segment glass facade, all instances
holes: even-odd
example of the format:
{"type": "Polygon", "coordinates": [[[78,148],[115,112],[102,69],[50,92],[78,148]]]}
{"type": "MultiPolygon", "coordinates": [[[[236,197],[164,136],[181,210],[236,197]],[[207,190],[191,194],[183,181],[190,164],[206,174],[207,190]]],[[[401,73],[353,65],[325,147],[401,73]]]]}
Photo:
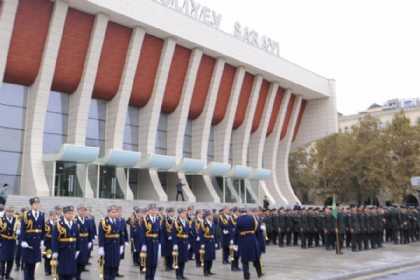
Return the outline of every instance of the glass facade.
{"type": "Polygon", "coordinates": [[[139,149],[138,145],[139,141],[138,142],[139,136],[139,109],[135,107],[130,106],[128,109],[127,114],[125,127],[124,132],[124,136],[123,147],[125,150],[134,151],[138,151],[139,149]]]}
{"type": "Polygon", "coordinates": [[[188,120],[185,131],[184,138],[183,153],[184,157],[188,158],[192,158],[192,120],[188,120]]]}
{"type": "Polygon", "coordinates": [[[160,116],[159,120],[158,129],[156,136],[156,144],[155,149],[157,154],[166,155],[167,155],[167,131],[168,115],[162,113],[160,116]]]}
{"type": "Polygon", "coordinates": [[[209,141],[208,146],[208,161],[213,161],[214,159],[214,126],[211,126],[210,131],[209,141]]]}
{"type": "Polygon", "coordinates": [[[0,184],[2,185],[6,183],[9,185],[9,193],[17,193],[19,189],[20,184],[22,151],[24,135],[25,119],[27,92],[26,87],[18,85],[4,83],[0,88],[0,164],[0,178],[0,184]]]}
{"type": "Polygon", "coordinates": [[[54,195],[56,196],[79,197],[83,197],[83,193],[80,187],[80,185],[76,175],[77,165],[76,163],[66,162],[57,162],[56,165],[55,178],[54,195]]]}
{"type": "Polygon", "coordinates": [[[44,132],[43,147],[43,152],[46,154],[55,153],[59,152],[61,146],[65,143],[67,134],[68,113],[69,99],[69,95],[62,93],[52,91],[49,96],[49,100],[48,107],[45,120],[44,132]]]}
{"type": "Polygon", "coordinates": [[[91,99],[90,110],[88,120],[86,139],[86,146],[95,147],[100,147],[100,155],[104,155],[105,131],[106,107],[106,101],[95,99],[91,99]]]}

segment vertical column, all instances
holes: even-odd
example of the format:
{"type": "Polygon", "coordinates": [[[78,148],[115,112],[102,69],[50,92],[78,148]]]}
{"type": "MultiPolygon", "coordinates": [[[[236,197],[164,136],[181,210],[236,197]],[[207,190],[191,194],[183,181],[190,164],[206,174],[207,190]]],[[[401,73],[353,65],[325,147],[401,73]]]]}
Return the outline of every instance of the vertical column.
{"type": "Polygon", "coordinates": [[[8,52],[10,47],[10,43],[12,35],[16,12],[17,12],[17,8],[19,1],[17,0],[3,0],[0,11],[0,51],[1,49],[0,56],[0,86],[2,84],[7,61],[8,52]]]}
{"type": "MultiPolygon", "coordinates": [[[[161,107],[168,78],[170,66],[174,54],[176,42],[170,38],[166,39],[163,47],[152,95],[148,103],[140,110],[139,119],[139,148],[142,153],[146,155],[155,153],[156,138],[161,107]]],[[[151,182],[160,201],[167,201],[168,197],[163,189],[158,176],[158,172],[155,170],[148,170],[149,180],[151,182]]]]}
{"type": "MultiPolygon", "coordinates": [[[[273,108],[275,97],[278,91],[279,85],[275,83],[272,83],[269,92],[259,127],[251,136],[249,151],[249,155],[248,156],[250,160],[250,165],[255,168],[262,168],[264,146],[268,127],[273,108]]],[[[259,188],[263,189],[265,195],[272,201],[274,201],[272,194],[271,194],[263,181],[259,181],[259,188]]]]}
{"type": "Polygon", "coordinates": [[[239,165],[247,165],[247,161],[248,149],[250,139],[253,120],[257,105],[263,79],[263,76],[256,76],[254,80],[249,104],[246,111],[245,119],[242,125],[237,129],[233,130],[232,141],[233,145],[232,149],[233,157],[233,163],[239,165]]]}
{"type": "Polygon", "coordinates": [[[225,116],[223,119],[214,129],[215,136],[214,141],[214,146],[215,160],[219,162],[228,163],[229,161],[230,146],[232,133],[232,130],[241,90],[245,74],[245,69],[242,67],[238,67],[236,71],[229,101],[225,116]]]}
{"type": "Polygon", "coordinates": [[[102,14],[96,15],[94,24],[90,39],[89,47],[86,56],[83,73],[82,74],[81,80],[76,91],[70,96],[69,105],[69,110],[67,138],[68,143],[85,146],[88,118],[92,94],[96,78],[101,52],[107,26],[108,18],[102,14]]]}
{"type": "MultiPolygon", "coordinates": [[[[191,55],[184,83],[183,85],[181,99],[179,105],[173,113],[169,115],[168,120],[167,144],[168,154],[175,156],[179,161],[183,156],[183,148],[185,132],[188,119],[188,115],[194,88],[199,67],[203,53],[200,49],[194,49],[191,55]]],[[[177,176],[185,185],[184,190],[188,201],[195,202],[196,198],[191,189],[184,173],[178,172],[177,176]]]]}
{"type": "MultiPolygon", "coordinates": [[[[124,132],[128,108],[130,98],[134,81],[135,74],[145,34],[145,31],[139,27],[133,29],[127,53],[125,64],[120,83],[119,88],[117,93],[111,101],[107,103],[107,107],[105,127],[105,150],[122,150],[123,148],[124,132]]],[[[131,200],[134,198],[133,193],[129,186],[127,176],[124,168],[117,168],[116,171],[118,180],[126,199],[131,200]]]]}
{"type": "MultiPolygon", "coordinates": [[[[210,130],[218,93],[224,68],[225,62],[222,58],[219,58],[216,63],[214,68],[206,101],[203,111],[197,119],[193,121],[192,128],[192,152],[193,158],[201,159],[207,163],[208,149],[208,145],[210,134],[210,130]]],[[[203,181],[212,198],[214,202],[220,202],[220,199],[213,185],[209,176],[203,174],[203,181]]]]}
{"type": "Polygon", "coordinates": [[[49,96],[55,69],[58,52],[63,32],[68,6],[64,1],[57,0],[54,5],[46,42],[38,75],[33,85],[29,88],[28,92],[24,139],[22,161],[21,194],[30,195],[48,196],[49,192],[43,160],[43,137],[45,120],[49,96]]]}
{"type": "Polygon", "coordinates": [[[287,205],[287,200],[281,192],[278,184],[277,163],[277,157],[282,127],[284,122],[287,111],[287,107],[291,96],[291,91],[287,90],[281,101],[280,111],[276,120],[273,132],[267,137],[264,150],[264,156],[263,160],[264,162],[264,166],[272,171],[272,176],[271,180],[267,181],[266,184],[269,190],[276,202],[280,202],[287,205]]]}
{"type": "Polygon", "coordinates": [[[292,188],[289,177],[289,167],[288,163],[291,147],[294,129],[296,125],[297,120],[302,102],[302,98],[300,96],[296,98],[293,108],[293,110],[286,136],[284,138],[281,142],[279,147],[279,151],[277,157],[278,164],[277,165],[277,174],[279,189],[286,199],[288,204],[292,205],[296,203],[300,203],[299,199],[296,196],[292,188]]]}

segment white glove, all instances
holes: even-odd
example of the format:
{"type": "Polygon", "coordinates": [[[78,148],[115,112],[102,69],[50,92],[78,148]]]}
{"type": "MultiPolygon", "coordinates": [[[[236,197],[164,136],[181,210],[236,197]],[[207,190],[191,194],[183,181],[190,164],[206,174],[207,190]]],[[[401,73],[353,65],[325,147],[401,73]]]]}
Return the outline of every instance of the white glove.
{"type": "Polygon", "coordinates": [[[228,233],[229,235],[229,231],[227,230],[223,230],[223,234],[227,235],[228,233]]]}
{"type": "Polygon", "coordinates": [[[200,241],[200,237],[197,237],[196,240],[198,243],[200,241]]]}
{"type": "Polygon", "coordinates": [[[21,247],[24,248],[29,248],[29,244],[25,241],[22,241],[21,243],[21,247]]]}
{"type": "Polygon", "coordinates": [[[218,244],[216,242],[215,246],[216,250],[218,248],[218,244]]]}
{"type": "Polygon", "coordinates": [[[75,259],[77,259],[80,253],[80,251],[76,251],[75,255],[75,259]]]}
{"type": "Polygon", "coordinates": [[[58,253],[53,253],[52,258],[53,259],[57,259],[58,257],[58,253]]]}
{"type": "Polygon", "coordinates": [[[92,247],[92,242],[89,242],[88,245],[88,249],[91,249],[92,247]]]}
{"type": "Polygon", "coordinates": [[[147,251],[147,246],[146,245],[142,245],[141,251],[143,252],[147,251]]]}
{"type": "Polygon", "coordinates": [[[234,251],[238,252],[236,251],[238,251],[238,246],[236,244],[234,247],[234,251]]]}
{"type": "Polygon", "coordinates": [[[20,231],[21,232],[19,228],[16,232],[17,235],[20,235],[20,231]]]}
{"type": "Polygon", "coordinates": [[[234,243],[234,241],[232,240],[230,240],[230,245],[233,245],[234,243]]]}
{"type": "Polygon", "coordinates": [[[124,247],[122,244],[120,247],[120,254],[121,256],[124,252],[124,247]]]}
{"type": "Polygon", "coordinates": [[[263,223],[260,228],[261,228],[261,230],[265,231],[266,229],[266,227],[263,223]]]}
{"type": "Polygon", "coordinates": [[[127,242],[124,243],[126,244],[124,245],[129,246],[129,243],[127,242]]]}
{"type": "Polygon", "coordinates": [[[173,250],[178,250],[178,245],[176,243],[173,247],[173,250]]]}
{"type": "Polygon", "coordinates": [[[191,245],[189,243],[188,245],[188,250],[190,250],[191,249],[191,245]]]}
{"type": "Polygon", "coordinates": [[[170,236],[169,235],[168,240],[172,240],[172,236],[170,236]]]}
{"type": "Polygon", "coordinates": [[[98,250],[98,255],[101,257],[105,255],[104,248],[103,247],[99,247],[98,250]]]}
{"type": "Polygon", "coordinates": [[[41,240],[40,247],[43,248],[44,246],[44,242],[45,241],[41,240]]]}

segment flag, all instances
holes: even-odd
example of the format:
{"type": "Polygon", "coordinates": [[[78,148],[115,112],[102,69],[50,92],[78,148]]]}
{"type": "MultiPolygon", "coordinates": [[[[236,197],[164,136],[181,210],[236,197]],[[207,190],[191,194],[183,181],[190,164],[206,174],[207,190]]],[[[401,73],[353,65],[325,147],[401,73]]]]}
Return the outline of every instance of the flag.
{"type": "Polygon", "coordinates": [[[337,213],[336,198],[334,194],[332,204],[332,214],[335,219],[337,219],[338,213],[337,213]]]}

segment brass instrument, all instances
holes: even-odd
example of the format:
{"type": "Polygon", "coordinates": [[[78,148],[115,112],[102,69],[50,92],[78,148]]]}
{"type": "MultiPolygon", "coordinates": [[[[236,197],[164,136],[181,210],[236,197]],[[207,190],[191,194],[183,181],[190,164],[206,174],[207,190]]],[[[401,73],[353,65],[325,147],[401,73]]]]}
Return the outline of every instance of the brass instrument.
{"type": "Polygon", "coordinates": [[[42,256],[43,256],[48,259],[51,259],[52,257],[52,250],[50,249],[47,250],[42,252],[42,256]]]}
{"type": "Polygon", "coordinates": [[[174,248],[172,253],[173,261],[173,269],[178,270],[176,269],[180,269],[179,268],[178,262],[179,252],[178,248],[174,248]]]}
{"type": "Polygon", "coordinates": [[[58,272],[57,274],[58,260],[56,258],[52,258],[51,262],[50,262],[52,278],[54,280],[58,280],[58,272]]]}
{"type": "Polygon", "coordinates": [[[229,260],[231,263],[234,259],[235,250],[235,246],[234,244],[230,244],[229,247],[229,260]]]}
{"type": "Polygon", "coordinates": [[[147,255],[147,251],[143,250],[140,253],[140,267],[142,272],[146,272],[146,265],[147,255]]]}
{"type": "Polygon", "coordinates": [[[205,246],[206,245],[202,244],[199,251],[200,257],[200,261],[201,267],[204,267],[204,263],[205,251],[205,246]]]}
{"type": "Polygon", "coordinates": [[[102,256],[101,257],[100,256],[98,260],[99,268],[99,279],[104,279],[104,257],[102,256]]]}

